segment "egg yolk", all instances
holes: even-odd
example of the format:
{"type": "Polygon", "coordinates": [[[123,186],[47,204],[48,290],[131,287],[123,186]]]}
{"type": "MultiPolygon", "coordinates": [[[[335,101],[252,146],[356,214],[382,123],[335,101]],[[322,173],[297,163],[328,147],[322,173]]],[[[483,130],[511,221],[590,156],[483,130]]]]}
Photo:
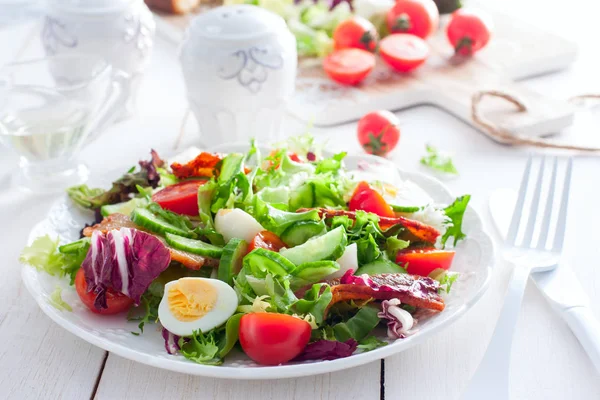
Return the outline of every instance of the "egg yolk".
{"type": "Polygon", "coordinates": [[[201,318],[212,310],[217,300],[218,294],[216,289],[209,283],[199,280],[182,278],[171,286],[168,291],[168,303],[171,314],[178,320],[184,322],[194,321],[201,318]]]}

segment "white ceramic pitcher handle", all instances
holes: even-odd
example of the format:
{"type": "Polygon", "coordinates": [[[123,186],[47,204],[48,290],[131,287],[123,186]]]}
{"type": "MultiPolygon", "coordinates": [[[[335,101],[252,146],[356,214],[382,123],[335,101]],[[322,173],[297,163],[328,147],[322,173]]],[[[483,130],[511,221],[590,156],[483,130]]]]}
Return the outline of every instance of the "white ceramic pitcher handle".
{"type": "Polygon", "coordinates": [[[88,138],[88,144],[95,140],[110,126],[117,120],[126,107],[127,101],[130,96],[130,87],[129,83],[130,75],[122,71],[113,72],[111,86],[101,106],[96,113],[97,116],[96,125],[92,127],[92,131],[88,138]]]}

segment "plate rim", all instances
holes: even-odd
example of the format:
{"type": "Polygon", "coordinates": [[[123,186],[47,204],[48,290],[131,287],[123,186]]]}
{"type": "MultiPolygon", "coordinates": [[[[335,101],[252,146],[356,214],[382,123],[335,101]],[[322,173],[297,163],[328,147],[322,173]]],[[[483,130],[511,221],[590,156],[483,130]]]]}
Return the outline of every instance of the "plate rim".
{"type": "MultiPolygon", "coordinates": [[[[334,372],[359,366],[400,353],[445,330],[477,303],[489,288],[496,257],[495,243],[483,225],[483,220],[479,212],[469,205],[468,209],[474,216],[475,227],[479,236],[487,241],[489,246],[489,259],[485,268],[486,275],[484,281],[474,294],[439,326],[426,331],[422,331],[399,342],[393,342],[386,346],[370,351],[335,360],[325,360],[309,363],[245,368],[224,366],[213,366],[191,363],[182,363],[180,359],[161,358],[129,348],[105,338],[91,334],[75,323],[61,316],[61,311],[55,309],[46,301],[44,296],[36,292],[33,281],[27,275],[41,273],[21,263],[21,277],[28,291],[45,314],[59,326],[89,343],[127,359],[158,368],[192,375],[216,378],[254,380],[274,379],[300,377],[334,372]],[[402,343],[402,347],[394,346],[394,343],[402,343]]],[[[449,196],[453,195],[444,183],[435,178],[416,171],[406,171],[393,165],[404,176],[412,180],[427,181],[445,192],[449,196]]],[[[32,227],[28,236],[28,243],[32,242],[34,232],[46,221],[47,217],[32,227]]],[[[381,163],[382,158],[361,154],[352,154],[352,157],[371,158],[381,163]]],[[[52,207],[64,199],[64,197],[54,202],[52,207]]],[[[234,148],[236,143],[226,145],[234,148]]]]}

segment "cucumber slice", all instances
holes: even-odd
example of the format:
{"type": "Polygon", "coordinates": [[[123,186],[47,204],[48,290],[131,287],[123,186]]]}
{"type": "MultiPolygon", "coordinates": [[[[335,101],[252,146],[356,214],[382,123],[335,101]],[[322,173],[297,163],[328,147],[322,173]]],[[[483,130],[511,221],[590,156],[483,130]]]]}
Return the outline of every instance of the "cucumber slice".
{"type": "Polygon", "coordinates": [[[335,261],[328,260],[326,261],[320,261],[304,263],[298,266],[294,271],[293,275],[297,277],[305,280],[310,283],[317,282],[336,272],[340,270],[340,265],[335,261]]]}
{"type": "Polygon", "coordinates": [[[289,206],[290,210],[294,211],[301,208],[309,208],[314,206],[315,200],[314,186],[310,183],[306,183],[293,190],[290,194],[289,202],[289,206]]]}
{"type": "Polygon", "coordinates": [[[388,260],[379,259],[365,265],[359,268],[355,273],[355,275],[363,275],[361,274],[374,275],[388,273],[406,273],[406,270],[402,267],[388,260]]]}
{"type": "Polygon", "coordinates": [[[340,226],[323,235],[310,240],[303,244],[289,249],[282,249],[279,253],[295,264],[299,265],[304,263],[325,260],[337,260],[344,252],[347,241],[346,231],[340,226]]]}
{"type": "Polygon", "coordinates": [[[90,238],[86,237],[83,238],[78,240],[61,246],[58,249],[60,253],[67,254],[76,253],[82,249],[86,249],[89,248],[90,242],[90,238]]]}
{"type": "Polygon", "coordinates": [[[166,233],[165,237],[168,244],[174,248],[203,256],[215,258],[220,258],[223,252],[222,248],[197,240],[191,239],[184,237],[168,233],[166,233]]]}
{"type": "Polygon", "coordinates": [[[126,202],[119,203],[110,205],[105,205],[100,208],[100,213],[105,217],[117,213],[123,214],[128,216],[132,213],[135,208],[148,206],[148,199],[141,197],[139,198],[134,198],[126,202]]]}
{"type": "Polygon", "coordinates": [[[292,262],[280,254],[272,251],[261,248],[257,248],[244,257],[243,264],[244,269],[256,277],[261,278],[265,277],[269,273],[278,276],[285,276],[290,274],[296,267],[292,262]]]}
{"type": "Polygon", "coordinates": [[[405,206],[391,205],[392,208],[394,212],[405,213],[413,213],[418,211],[422,208],[421,207],[413,206],[405,206]]]}
{"type": "Polygon", "coordinates": [[[131,218],[134,223],[143,227],[155,233],[163,235],[169,233],[185,237],[192,237],[193,233],[189,231],[186,231],[172,224],[157,216],[147,209],[145,208],[136,208],[131,214],[131,218]]]}
{"type": "Polygon", "coordinates": [[[326,229],[324,221],[299,221],[286,229],[281,236],[281,238],[286,245],[290,247],[294,247],[303,244],[309,239],[320,235],[327,231],[326,229]]]}
{"type": "Polygon", "coordinates": [[[221,258],[218,269],[218,279],[219,279],[231,285],[233,284],[233,277],[237,276],[242,267],[243,258],[246,254],[248,246],[245,240],[234,238],[227,243],[223,249],[221,258]]]}

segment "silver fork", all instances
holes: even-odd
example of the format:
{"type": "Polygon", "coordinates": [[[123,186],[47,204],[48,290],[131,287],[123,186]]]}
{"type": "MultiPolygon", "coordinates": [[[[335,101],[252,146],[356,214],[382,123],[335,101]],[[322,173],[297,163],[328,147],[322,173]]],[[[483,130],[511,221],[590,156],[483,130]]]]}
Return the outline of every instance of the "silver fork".
{"type": "Polygon", "coordinates": [[[505,259],[515,265],[502,310],[493,335],[483,359],[463,395],[463,400],[507,400],[509,396],[509,371],[512,340],[528,278],[532,271],[538,272],[552,270],[558,265],[563,246],[572,166],[572,159],[568,159],[563,179],[562,194],[557,191],[558,159],[553,162],[545,206],[542,211],[542,188],[548,163],[545,157],[541,159],[537,179],[532,167],[534,159],[531,155],[527,162],[503,251],[505,259]],[[558,216],[555,223],[551,227],[552,211],[555,206],[555,197],[560,197],[558,216]],[[536,243],[534,236],[535,228],[541,217],[541,225],[536,243]],[[526,205],[527,193],[533,186],[529,208],[526,205]],[[519,233],[524,229],[522,239],[519,241],[519,233]],[[552,230],[554,235],[548,235],[552,230]]]}

